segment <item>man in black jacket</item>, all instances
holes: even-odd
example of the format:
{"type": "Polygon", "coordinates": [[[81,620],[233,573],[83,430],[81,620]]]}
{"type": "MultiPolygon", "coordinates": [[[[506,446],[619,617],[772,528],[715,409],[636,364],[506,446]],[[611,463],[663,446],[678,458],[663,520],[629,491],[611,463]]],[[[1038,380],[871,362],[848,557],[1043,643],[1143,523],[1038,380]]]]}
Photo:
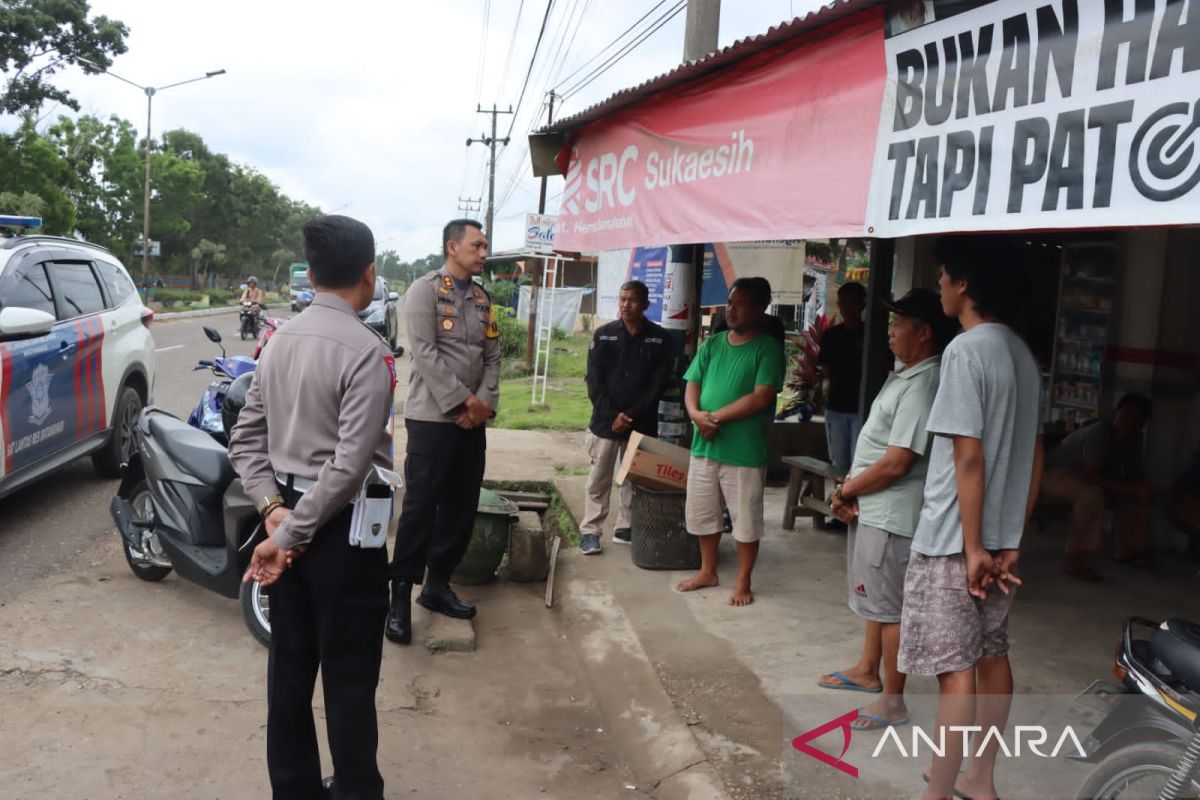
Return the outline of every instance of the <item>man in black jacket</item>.
{"type": "MultiPolygon", "coordinates": [[[[647,286],[639,281],[629,281],[622,286],[618,297],[619,319],[601,327],[595,332],[589,353],[586,380],[593,411],[587,438],[592,467],[588,480],[581,549],[585,555],[601,552],[600,537],[608,511],[615,467],[622,457],[631,431],[650,436],[656,435],[658,405],[670,374],[671,360],[669,335],[659,326],[644,317],[650,299],[647,286]]],[[[627,483],[621,487],[614,542],[630,543],[630,514],[633,488],[627,483]]]]}

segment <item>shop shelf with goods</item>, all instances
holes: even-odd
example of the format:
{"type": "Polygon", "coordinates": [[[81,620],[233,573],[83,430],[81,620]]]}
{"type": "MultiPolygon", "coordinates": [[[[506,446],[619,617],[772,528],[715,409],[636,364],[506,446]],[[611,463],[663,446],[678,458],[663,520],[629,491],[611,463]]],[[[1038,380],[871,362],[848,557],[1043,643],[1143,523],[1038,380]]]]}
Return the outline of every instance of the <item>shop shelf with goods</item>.
{"type": "Polygon", "coordinates": [[[1055,345],[1051,367],[1053,371],[1048,400],[1047,421],[1052,429],[1068,432],[1098,417],[1104,384],[1105,360],[1111,332],[1117,269],[1115,246],[1109,244],[1068,245],[1063,251],[1055,345]]]}

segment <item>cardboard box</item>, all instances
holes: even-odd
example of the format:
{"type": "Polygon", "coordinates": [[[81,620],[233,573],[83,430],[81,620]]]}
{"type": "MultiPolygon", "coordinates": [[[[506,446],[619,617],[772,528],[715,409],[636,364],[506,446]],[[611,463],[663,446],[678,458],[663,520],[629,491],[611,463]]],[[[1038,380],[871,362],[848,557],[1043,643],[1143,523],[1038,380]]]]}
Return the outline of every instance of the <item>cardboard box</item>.
{"type": "Polygon", "coordinates": [[[627,479],[638,486],[660,491],[686,491],[690,452],[684,448],[633,432],[630,437],[626,450],[616,477],[616,482],[622,486],[627,479]]]}

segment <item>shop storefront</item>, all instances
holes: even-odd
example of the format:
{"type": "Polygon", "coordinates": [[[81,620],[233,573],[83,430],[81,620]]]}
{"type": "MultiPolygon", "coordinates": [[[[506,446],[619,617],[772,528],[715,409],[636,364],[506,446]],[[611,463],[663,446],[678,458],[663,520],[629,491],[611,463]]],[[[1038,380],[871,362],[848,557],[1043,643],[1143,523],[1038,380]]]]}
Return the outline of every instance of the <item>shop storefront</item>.
{"type": "MultiPolygon", "coordinates": [[[[539,146],[557,143],[567,183],[558,236],[565,248],[583,250],[721,241],[869,239],[871,304],[915,286],[935,287],[934,246],[942,234],[1003,235],[1019,246],[1029,283],[1025,333],[1043,366],[1047,432],[1055,436],[1107,412],[1125,391],[1146,392],[1156,401],[1145,454],[1152,482],[1168,486],[1200,443],[1200,228],[1200,8],[1181,0],[1019,2],[1015,0],[875,3],[849,0],[683,67],[559,123],[541,135],[539,146]]],[[[869,316],[864,409],[890,364],[886,348],[886,314],[869,316]]]]}

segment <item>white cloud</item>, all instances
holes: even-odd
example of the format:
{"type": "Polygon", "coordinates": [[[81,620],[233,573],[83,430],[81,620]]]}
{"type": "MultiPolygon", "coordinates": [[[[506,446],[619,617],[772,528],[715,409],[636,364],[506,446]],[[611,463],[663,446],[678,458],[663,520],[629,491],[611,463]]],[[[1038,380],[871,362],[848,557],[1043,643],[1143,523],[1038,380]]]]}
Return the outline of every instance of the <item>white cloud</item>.
{"type": "MultiPolygon", "coordinates": [[[[477,95],[484,0],[292,2],[213,0],[200,4],[138,0],[92,0],[93,12],[122,20],[130,27],[129,52],[115,60],[113,72],[142,84],[163,85],[224,67],[227,75],[165,91],[154,99],[153,131],[182,127],[199,133],[211,148],[263,171],[290,196],[359,217],[373,228],[380,245],[411,259],[437,250],[443,221],[457,214],[459,196],[485,197],[485,146],[464,147],[467,136],[479,137],[490,119],[474,112],[476,104],[515,105],[546,5],[538,0],[528,0],[514,37],[518,0],[491,0],[481,84],[477,95]]],[[[498,160],[497,197],[495,248],[519,246],[525,211],[536,210],[538,186],[522,156],[525,132],[545,115],[540,106],[546,89],[584,63],[655,4],[650,0],[556,0],[537,65],[513,129],[513,140],[498,160]]],[[[563,113],[575,113],[621,89],[673,68],[681,57],[684,14],[680,14],[653,37],[569,101],[563,113]]],[[[136,88],[113,79],[73,72],[58,78],[81,103],[83,113],[123,116],[144,132],[146,101],[136,88]]],[[[726,0],[722,16],[722,46],[816,7],[814,0],[726,0]]],[[[561,190],[560,177],[550,181],[549,197],[561,190]]],[[[500,117],[500,136],[513,118],[500,117]]]]}

